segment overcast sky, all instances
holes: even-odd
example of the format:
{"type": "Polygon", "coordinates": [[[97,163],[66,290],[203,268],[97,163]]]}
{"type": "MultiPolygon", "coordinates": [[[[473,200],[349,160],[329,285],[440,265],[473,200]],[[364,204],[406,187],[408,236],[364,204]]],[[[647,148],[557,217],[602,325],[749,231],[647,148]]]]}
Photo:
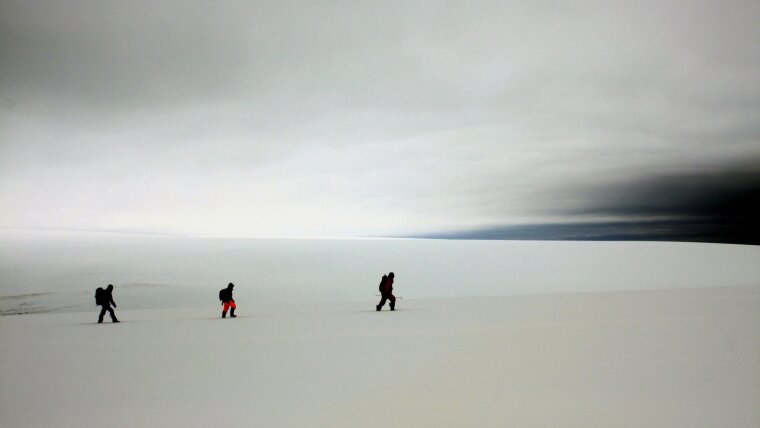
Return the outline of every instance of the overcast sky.
{"type": "Polygon", "coordinates": [[[755,178],[760,156],[760,3],[756,1],[431,1],[364,2],[348,1],[0,1],[0,227],[69,229],[236,236],[331,236],[424,234],[516,224],[631,220],[684,214],[639,209],[637,200],[626,199],[627,190],[645,182],[647,191],[631,193],[651,199],[658,177],[689,177],[730,176],[735,164],[755,178]]]}

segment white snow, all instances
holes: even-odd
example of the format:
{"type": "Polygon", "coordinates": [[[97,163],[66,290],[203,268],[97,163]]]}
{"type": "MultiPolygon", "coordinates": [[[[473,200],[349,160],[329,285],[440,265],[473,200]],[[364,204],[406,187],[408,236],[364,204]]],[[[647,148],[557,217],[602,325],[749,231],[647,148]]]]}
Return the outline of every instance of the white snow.
{"type": "MultiPolygon", "coordinates": [[[[167,290],[198,292],[199,305],[159,309],[135,309],[131,303],[150,300],[154,287],[126,287],[114,279],[120,324],[96,324],[97,313],[89,290],[46,296],[80,296],[88,301],[78,311],[0,317],[0,427],[133,427],[137,426],[328,427],[553,427],[760,427],[760,284],[758,247],[693,244],[643,243],[492,243],[435,241],[330,241],[305,250],[291,249],[280,253],[302,253],[302,259],[269,260],[263,265],[289,270],[294,283],[302,278],[299,267],[325,265],[333,276],[339,255],[345,266],[370,266],[373,254],[382,260],[360,285],[367,297],[360,300],[324,298],[292,300],[268,300],[254,276],[237,278],[238,319],[221,319],[216,293],[224,282],[204,289],[179,282],[167,290]],[[395,312],[374,312],[377,275],[389,270],[397,272],[396,294],[404,296],[395,312]],[[447,291],[470,286],[463,279],[502,284],[502,296],[486,297],[492,287],[470,289],[472,298],[461,292],[443,292],[448,298],[432,299],[438,286],[447,291]],[[520,283],[540,284],[531,274],[552,282],[526,296],[520,283]],[[602,291],[603,281],[616,277],[621,281],[602,291]],[[487,250],[509,255],[497,269],[499,255],[483,253],[487,250]],[[121,299],[120,293],[145,294],[139,299],[121,299]],[[426,272],[435,280],[420,284],[426,272]],[[594,286],[583,289],[583,277],[594,286]],[[551,274],[540,270],[553,265],[551,274]]],[[[289,272],[272,270],[261,275],[283,279],[289,272]]],[[[338,286],[326,291],[329,297],[344,289],[338,286]]],[[[308,284],[296,284],[294,290],[308,289],[308,284]]]]}

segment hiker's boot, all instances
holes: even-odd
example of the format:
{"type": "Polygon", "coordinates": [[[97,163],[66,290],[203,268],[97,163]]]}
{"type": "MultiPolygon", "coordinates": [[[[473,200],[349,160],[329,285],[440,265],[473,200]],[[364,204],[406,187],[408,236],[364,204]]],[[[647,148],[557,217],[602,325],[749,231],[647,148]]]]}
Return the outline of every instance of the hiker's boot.
{"type": "Polygon", "coordinates": [[[395,304],[390,304],[390,309],[391,311],[395,311],[395,304]]]}
{"type": "Polygon", "coordinates": [[[233,312],[235,312],[235,308],[231,308],[230,313],[230,317],[236,317],[235,313],[233,312]]]}
{"type": "Polygon", "coordinates": [[[228,312],[224,311],[222,313],[222,318],[226,318],[227,313],[228,312]]]}

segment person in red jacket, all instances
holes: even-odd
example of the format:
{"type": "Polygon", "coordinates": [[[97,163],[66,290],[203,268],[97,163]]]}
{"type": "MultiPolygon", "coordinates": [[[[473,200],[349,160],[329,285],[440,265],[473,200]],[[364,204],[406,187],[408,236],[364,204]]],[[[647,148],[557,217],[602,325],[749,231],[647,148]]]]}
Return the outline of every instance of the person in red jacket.
{"type": "Polygon", "coordinates": [[[376,310],[380,311],[387,299],[389,302],[390,310],[395,312],[395,307],[396,297],[392,294],[393,288],[393,284],[395,275],[392,271],[386,276],[384,275],[379,287],[379,291],[381,292],[381,299],[380,303],[376,306],[376,310]]]}

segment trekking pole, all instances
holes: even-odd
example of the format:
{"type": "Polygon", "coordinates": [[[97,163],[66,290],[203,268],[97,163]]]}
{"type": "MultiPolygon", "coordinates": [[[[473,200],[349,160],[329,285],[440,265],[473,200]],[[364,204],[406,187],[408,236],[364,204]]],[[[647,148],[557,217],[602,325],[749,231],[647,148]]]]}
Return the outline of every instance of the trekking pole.
{"type": "MultiPolygon", "coordinates": [[[[399,296],[393,296],[397,299],[403,299],[403,297],[399,296]]],[[[376,297],[382,297],[382,295],[376,295],[376,297]]]]}

